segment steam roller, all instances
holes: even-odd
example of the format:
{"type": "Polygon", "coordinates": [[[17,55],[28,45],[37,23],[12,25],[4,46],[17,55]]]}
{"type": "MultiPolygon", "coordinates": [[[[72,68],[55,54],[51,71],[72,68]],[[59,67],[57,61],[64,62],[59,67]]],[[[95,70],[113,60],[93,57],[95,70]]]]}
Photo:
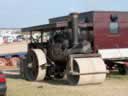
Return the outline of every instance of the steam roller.
{"type": "Polygon", "coordinates": [[[106,78],[106,67],[101,57],[98,53],[94,52],[92,44],[93,44],[93,39],[87,39],[89,38],[93,38],[93,35],[89,35],[85,33],[87,33],[88,25],[87,28],[81,29],[78,19],[79,18],[79,14],[75,13],[73,13],[69,15],[69,20],[67,23],[51,24],[46,24],[46,25],[24,28],[23,31],[31,32],[31,41],[28,45],[28,50],[26,58],[24,61],[26,62],[21,69],[25,70],[22,72],[27,80],[34,81],[40,81],[50,79],[65,79],[67,80],[69,84],[74,85],[93,84],[98,83],[102,83],[106,78]],[[37,39],[35,39],[32,35],[33,31],[40,31],[41,35],[37,37],[41,37],[37,39]],[[45,36],[45,40],[42,39],[43,37],[44,32],[49,34],[48,40],[47,41],[45,36]]]}

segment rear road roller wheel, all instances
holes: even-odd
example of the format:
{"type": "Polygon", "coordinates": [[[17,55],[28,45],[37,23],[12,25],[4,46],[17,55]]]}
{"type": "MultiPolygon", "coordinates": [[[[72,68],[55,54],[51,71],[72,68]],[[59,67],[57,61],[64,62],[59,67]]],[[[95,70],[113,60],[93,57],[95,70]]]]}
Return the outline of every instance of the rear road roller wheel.
{"type": "Polygon", "coordinates": [[[19,63],[20,70],[20,74],[21,78],[25,79],[25,66],[26,62],[25,61],[27,60],[23,59],[20,59],[20,65],[19,63]]]}
{"type": "Polygon", "coordinates": [[[46,64],[46,59],[45,55],[43,51],[39,49],[34,49],[30,51],[29,51],[27,55],[27,62],[25,66],[25,78],[30,81],[39,81],[44,80],[46,73],[46,68],[42,68],[43,65],[46,64]]]}

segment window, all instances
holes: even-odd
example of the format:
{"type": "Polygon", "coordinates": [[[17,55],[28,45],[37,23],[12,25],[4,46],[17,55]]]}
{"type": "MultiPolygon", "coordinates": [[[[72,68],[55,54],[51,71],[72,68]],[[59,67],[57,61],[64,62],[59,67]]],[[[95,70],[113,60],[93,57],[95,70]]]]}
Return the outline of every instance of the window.
{"type": "Polygon", "coordinates": [[[44,43],[48,42],[49,38],[50,40],[50,32],[44,32],[43,35],[43,42],[46,42],[44,43]]]}
{"type": "Polygon", "coordinates": [[[90,21],[88,17],[85,18],[85,23],[89,23],[90,21]]]}
{"type": "Polygon", "coordinates": [[[118,33],[119,31],[119,26],[118,22],[111,22],[109,28],[110,28],[110,32],[113,33],[118,33]]]}
{"type": "Polygon", "coordinates": [[[115,15],[111,15],[110,20],[111,20],[109,25],[109,29],[111,33],[115,34],[119,33],[119,28],[118,17],[115,15]]]}

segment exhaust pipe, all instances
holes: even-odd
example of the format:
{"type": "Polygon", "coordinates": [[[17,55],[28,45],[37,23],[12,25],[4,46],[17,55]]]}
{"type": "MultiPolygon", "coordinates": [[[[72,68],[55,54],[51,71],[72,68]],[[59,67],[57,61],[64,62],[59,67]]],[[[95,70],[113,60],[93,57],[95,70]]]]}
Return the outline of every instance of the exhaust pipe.
{"type": "Polygon", "coordinates": [[[71,25],[72,29],[73,41],[73,46],[78,45],[79,41],[78,40],[78,33],[79,29],[78,24],[79,13],[71,13],[70,15],[71,21],[72,27],[71,25]]]}

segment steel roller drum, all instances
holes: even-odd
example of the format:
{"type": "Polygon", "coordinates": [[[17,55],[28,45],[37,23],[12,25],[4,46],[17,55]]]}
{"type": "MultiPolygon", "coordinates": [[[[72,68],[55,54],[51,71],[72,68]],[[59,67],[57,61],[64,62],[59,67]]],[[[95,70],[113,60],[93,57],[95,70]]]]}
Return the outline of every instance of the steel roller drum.
{"type": "Polygon", "coordinates": [[[90,84],[102,83],[106,78],[106,74],[107,70],[106,71],[106,66],[101,58],[97,57],[95,58],[74,58],[74,68],[73,68],[76,73],[79,73],[79,75],[77,74],[71,74],[67,76],[68,82],[73,85],[77,85],[90,84]]]}

